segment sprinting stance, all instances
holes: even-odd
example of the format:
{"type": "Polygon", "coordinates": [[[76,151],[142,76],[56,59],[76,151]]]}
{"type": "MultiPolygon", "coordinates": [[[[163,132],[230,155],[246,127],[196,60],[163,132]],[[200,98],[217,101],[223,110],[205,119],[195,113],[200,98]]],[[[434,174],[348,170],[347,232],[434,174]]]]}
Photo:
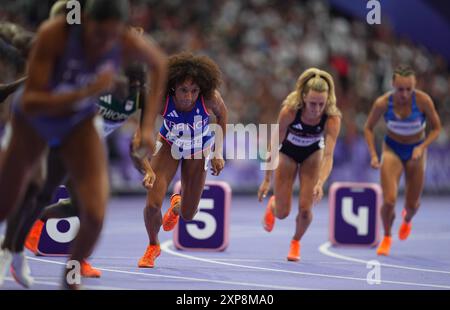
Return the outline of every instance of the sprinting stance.
{"type": "MultiPolygon", "coordinates": [[[[73,185],[74,193],[80,207],[80,229],[72,249],[71,260],[81,262],[87,258],[93,249],[101,230],[108,197],[108,183],[105,151],[98,121],[96,103],[100,94],[107,92],[113,86],[113,78],[122,64],[134,60],[140,61],[152,67],[152,92],[146,105],[146,110],[141,127],[142,140],[139,155],[145,155],[145,149],[153,151],[154,145],[153,129],[155,116],[160,107],[162,89],[165,83],[166,63],[165,56],[153,44],[127,28],[125,24],[128,14],[128,2],[124,0],[87,0],[81,25],[67,25],[65,17],[59,17],[45,23],[40,27],[28,61],[28,78],[24,87],[16,93],[12,123],[12,137],[6,152],[0,175],[0,220],[4,220],[8,215],[22,200],[31,178],[48,147],[57,148],[73,185]]],[[[77,284],[66,283],[64,275],[63,286],[70,288],[79,288],[77,284]]]]}
{"type": "MultiPolygon", "coordinates": [[[[313,217],[312,210],[313,204],[318,202],[323,196],[323,186],[331,172],[333,164],[333,154],[341,123],[341,114],[337,107],[333,79],[327,72],[314,68],[310,68],[302,73],[297,82],[295,91],[288,95],[283,104],[278,118],[280,147],[278,155],[278,165],[275,170],[274,183],[274,195],[270,197],[263,220],[264,229],[269,232],[274,228],[275,218],[282,219],[286,218],[291,210],[291,201],[293,186],[298,173],[300,182],[299,212],[296,218],[296,229],[290,244],[290,249],[287,257],[289,261],[300,261],[300,241],[311,222],[313,217]]],[[[266,196],[270,188],[272,170],[267,170],[263,181],[258,192],[258,198],[260,202],[266,196]]]]}
{"type": "Polygon", "coordinates": [[[173,230],[180,215],[186,220],[191,220],[196,214],[206,178],[208,160],[212,155],[211,166],[213,175],[218,175],[224,167],[224,161],[222,155],[223,140],[214,135],[211,129],[213,115],[224,136],[227,117],[227,110],[221,96],[217,90],[220,82],[220,70],[212,60],[204,56],[195,56],[187,53],[183,53],[169,57],[169,68],[166,101],[162,114],[164,121],[160,131],[156,153],[150,161],[135,161],[138,168],[145,172],[144,184],[148,189],[147,201],[144,211],[144,219],[149,239],[149,244],[144,255],[139,261],[138,266],[142,268],[153,268],[155,259],[160,255],[160,247],[158,235],[161,225],[165,231],[173,230]],[[181,162],[181,195],[175,193],[171,198],[171,206],[162,218],[161,207],[169,185],[173,178],[181,162]],[[214,155],[210,152],[215,143],[214,155]]]}
{"type": "MultiPolygon", "coordinates": [[[[39,192],[29,189],[26,193],[24,200],[17,210],[8,219],[8,224],[5,238],[0,250],[14,253],[11,265],[16,281],[28,288],[33,282],[31,277],[26,271],[26,261],[23,254],[24,244],[31,252],[38,254],[38,243],[46,220],[50,218],[61,218],[75,216],[79,216],[79,208],[76,199],[64,199],[48,207],[56,190],[60,184],[65,184],[68,180],[67,172],[59,154],[58,148],[52,148],[46,160],[46,172],[47,176],[43,185],[39,184],[33,185],[39,188],[39,192]],[[40,214],[40,218],[35,222],[27,238],[30,227],[40,214]]],[[[103,118],[103,135],[106,137],[120,127],[131,117],[140,111],[142,115],[146,96],[146,75],[145,68],[139,64],[132,64],[126,68],[124,77],[116,81],[114,92],[101,97],[97,102],[98,112],[103,118]]],[[[100,277],[100,270],[93,268],[87,261],[82,260],[80,272],[83,277],[100,277]]],[[[9,267],[4,265],[5,261],[0,258],[0,283],[9,267]]],[[[67,182],[67,190],[74,196],[71,184],[67,182]]],[[[34,180],[38,183],[43,180],[34,180]]]]}
{"type": "Polygon", "coordinates": [[[377,250],[378,255],[389,255],[392,242],[391,231],[395,215],[395,207],[400,176],[405,172],[405,206],[402,214],[403,220],[398,233],[400,240],[406,240],[411,232],[412,225],[411,221],[420,206],[420,199],[424,184],[424,179],[426,159],[426,150],[429,145],[438,138],[441,128],[440,120],[430,96],[422,91],[415,88],[416,80],[414,71],[410,68],[400,66],[393,73],[393,90],[376,99],[365,125],[365,136],[371,156],[371,168],[380,169],[380,177],[383,194],[383,205],[381,209],[381,215],[384,231],[384,237],[377,250]],[[382,159],[380,163],[376,150],[373,130],[382,115],[384,117],[388,130],[384,140],[382,152],[382,159]],[[431,129],[427,137],[425,136],[426,119],[431,123],[431,129]]]}

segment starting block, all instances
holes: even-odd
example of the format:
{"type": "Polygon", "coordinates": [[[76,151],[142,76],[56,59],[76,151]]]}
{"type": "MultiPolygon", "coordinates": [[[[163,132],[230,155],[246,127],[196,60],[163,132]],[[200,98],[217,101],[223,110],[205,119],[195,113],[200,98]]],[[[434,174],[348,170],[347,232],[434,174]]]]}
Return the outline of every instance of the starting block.
{"type": "MultiPolygon", "coordinates": [[[[70,218],[52,219],[48,219],[45,223],[38,244],[38,255],[47,256],[69,256],[70,247],[78,232],[80,224],[79,217],[68,217],[70,218]]],[[[60,186],[55,195],[51,203],[56,203],[61,199],[70,198],[65,186],[60,186]]]]}
{"type": "Polygon", "coordinates": [[[329,192],[329,213],[330,217],[329,236],[330,242],[334,245],[340,245],[375,246],[379,241],[379,212],[382,202],[382,191],[380,185],[373,183],[336,182],[331,185],[329,192]]]}
{"type": "MultiPolygon", "coordinates": [[[[225,250],[228,245],[230,208],[232,191],[228,183],[220,181],[206,181],[202,195],[199,204],[197,213],[192,221],[185,221],[180,217],[178,223],[175,228],[173,238],[176,249],[188,250],[221,251],[225,250]]],[[[174,193],[180,193],[181,189],[181,182],[179,181],[175,184],[174,193]]]]}

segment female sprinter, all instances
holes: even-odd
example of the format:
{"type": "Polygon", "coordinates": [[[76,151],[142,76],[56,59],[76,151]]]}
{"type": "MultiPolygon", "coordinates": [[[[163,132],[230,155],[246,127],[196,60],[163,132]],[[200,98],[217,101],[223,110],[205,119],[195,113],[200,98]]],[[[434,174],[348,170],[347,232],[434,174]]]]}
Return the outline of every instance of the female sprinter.
{"type": "MultiPolygon", "coordinates": [[[[143,155],[142,150],[153,149],[154,143],[153,130],[155,117],[160,106],[162,89],[165,81],[166,64],[165,57],[153,44],[127,28],[125,23],[128,15],[128,2],[124,0],[88,0],[83,15],[82,23],[78,25],[67,25],[65,17],[61,16],[45,23],[40,27],[28,61],[28,78],[24,88],[16,94],[12,124],[12,138],[5,155],[0,174],[0,220],[4,220],[9,213],[20,203],[34,170],[38,165],[47,147],[58,147],[65,166],[71,179],[80,209],[80,230],[72,248],[71,260],[82,262],[91,252],[101,231],[108,195],[108,184],[105,152],[96,116],[96,102],[100,94],[111,88],[114,75],[122,64],[132,60],[140,61],[152,67],[153,87],[147,103],[142,126],[142,147],[139,153],[143,155]]],[[[78,288],[79,284],[66,282],[64,277],[63,286],[71,288],[78,288]]]]}
{"type": "MultiPolygon", "coordinates": [[[[294,183],[298,172],[300,183],[299,212],[296,218],[296,229],[290,244],[290,249],[287,257],[289,261],[300,261],[300,241],[312,220],[312,208],[323,196],[323,185],[331,172],[333,164],[333,154],[341,123],[341,114],[337,107],[333,79],[329,73],[315,68],[310,68],[301,74],[296,84],[296,88],[284,101],[278,118],[279,130],[279,139],[282,143],[279,152],[278,166],[275,170],[274,183],[274,194],[269,200],[263,220],[264,229],[269,232],[274,228],[275,218],[284,219],[289,215],[291,208],[291,198],[294,183]]],[[[258,192],[259,202],[266,196],[270,188],[272,170],[267,170],[263,181],[258,192]]]]}
{"type": "Polygon", "coordinates": [[[153,268],[155,259],[160,255],[160,249],[158,233],[162,224],[164,230],[168,231],[174,228],[180,215],[186,220],[191,220],[196,213],[205,182],[208,160],[211,155],[212,144],[215,143],[214,156],[211,161],[211,167],[214,175],[218,175],[224,166],[224,161],[221,156],[222,152],[223,140],[213,136],[211,129],[211,111],[214,115],[219,128],[224,136],[227,117],[227,110],[221,96],[217,90],[220,82],[220,71],[216,64],[208,57],[182,53],[169,58],[169,73],[165,106],[162,112],[164,122],[161,128],[156,153],[150,161],[136,161],[138,168],[146,173],[143,184],[148,188],[147,202],[144,211],[144,219],[149,239],[149,244],[144,255],[139,261],[138,266],[142,268],[153,268]],[[171,206],[162,219],[161,207],[169,185],[177,170],[181,163],[181,195],[176,194],[171,197],[171,206]]]}
{"type": "Polygon", "coordinates": [[[405,172],[405,204],[403,214],[403,220],[398,233],[400,240],[406,240],[410,233],[412,226],[411,221],[420,206],[420,197],[423,190],[427,147],[438,138],[441,128],[440,120],[430,96],[422,91],[415,88],[416,83],[415,72],[410,68],[403,65],[395,69],[393,76],[393,90],[376,99],[365,125],[365,136],[371,156],[371,168],[380,169],[381,186],[383,191],[383,204],[381,210],[381,215],[384,231],[384,237],[377,250],[377,254],[387,256],[389,254],[392,241],[391,230],[395,216],[395,207],[400,176],[405,172]],[[387,127],[387,133],[384,139],[381,164],[376,151],[373,129],[383,114],[387,127]],[[426,118],[431,123],[431,130],[426,138],[425,135],[426,118]]]}
{"type": "MultiPolygon", "coordinates": [[[[5,238],[0,248],[3,252],[3,257],[0,257],[0,284],[6,272],[11,269],[17,282],[25,287],[31,287],[32,279],[28,272],[29,268],[23,252],[24,246],[37,255],[38,251],[38,243],[46,220],[50,218],[61,218],[75,216],[79,216],[79,208],[76,200],[66,199],[58,201],[56,204],[49,206],[55,192],[60,185],[67,182],[67,172],[61,159],[58,148],[52,148],[46,159],[46,182],[35,180],[35,185],[29,185],[22,203],[8,218],[8,223],[5,238]],[[5,265],[7,256],[12,256],[11,267],[5,265]],[[39,220],[35,222],[30,232],[31,226],[40,214],[39,220]]],[[[134,116],[139,111],[142,117],[145,99],[147,91],[145,84],[146,75],[144,66],[138,64],[131,64],[125,71],[125,75],[115,83],[115,88],[112,93],[101,97],[97,103],[99,114],[103,120],[103,135],[106,137],[124,124],[129,118],[134,116]]],[[[81,263],[81,277],[101,277],[101,271],[94,268],[84,259],[81,263]]],[[[73,190],[69,181],[66,186],[72,197],[73,190]]]]}

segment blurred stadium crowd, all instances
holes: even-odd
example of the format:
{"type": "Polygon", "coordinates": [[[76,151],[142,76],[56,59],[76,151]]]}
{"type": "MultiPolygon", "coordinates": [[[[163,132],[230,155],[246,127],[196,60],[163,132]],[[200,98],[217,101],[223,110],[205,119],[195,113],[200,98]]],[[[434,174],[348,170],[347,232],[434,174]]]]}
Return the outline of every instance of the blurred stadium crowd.
{"type": "MultiPolygon", "coordinates": [[[[330,7],[327,1],[271,0],[213,0],[209,1],[195,0],[190,1],[176,0],[142,0],[132,2],[131,24],[143,27],[162,47],[169,54],[185,50],[208,55],[218,63],[223,72],[222,94],[229,110],[229,123],[254,124],[275,122],[282,100],[294,87],[297,77],[305,68],[313,66],[330,71],[335,78],[338,102],[344,116],[344,124],[335,159],[336,168],[348,162],[353,166],[368,167],[369,159],[362,135],[362,128],[374,99],[390,88],[393,66],[402,63],[410,64],[416,71],[418,79],[418,87],[431,95],[441,118],[443,131],[437,144],[448,148],[450,144],[450,82],[449,65],[443,57],[432,53],[425,48],[395,34],[387,21],[378,26],[370,26],[365,21],[353,19],[330,7]]],[[[24,0],[12,1],[1,0],[0,21],[16,22],[32,31],[47,17],[49,8],[54,1],[43,0],[35,1],[24,0]]],[[[117,169],[112,173],[114,185],[123,186],[127,182],[133,182],[139,178],[128,159],[128,140],[134,130],[132,123],[110,138],[111,162],[117,169]]],[[[6,63],[0,62],[0,82],[12,81],[18,74],[6,63]]],[[[380,147],[383,129],[380,125],[378,138],[380,147]]],[[[377,173],[362,178],[377,179],[377,173]]],[[[256,175],[258,182],[259,170],[256,175]]]]}

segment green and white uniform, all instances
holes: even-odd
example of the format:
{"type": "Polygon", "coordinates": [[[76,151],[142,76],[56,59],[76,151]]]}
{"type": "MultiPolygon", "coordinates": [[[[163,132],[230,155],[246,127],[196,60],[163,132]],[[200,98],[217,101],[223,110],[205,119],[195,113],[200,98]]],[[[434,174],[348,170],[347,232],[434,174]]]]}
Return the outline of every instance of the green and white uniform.
{"type": "Polygon", "coordinates": [[[103,128],[105,137],[109,135],[125,123],[129,117],[133,115],[140,108],[138,105],[138,99],[136,94],[129,95],[123,103],[111,94],[100,97],[97,104],[99,113],[103,119],[103,128]]]}

